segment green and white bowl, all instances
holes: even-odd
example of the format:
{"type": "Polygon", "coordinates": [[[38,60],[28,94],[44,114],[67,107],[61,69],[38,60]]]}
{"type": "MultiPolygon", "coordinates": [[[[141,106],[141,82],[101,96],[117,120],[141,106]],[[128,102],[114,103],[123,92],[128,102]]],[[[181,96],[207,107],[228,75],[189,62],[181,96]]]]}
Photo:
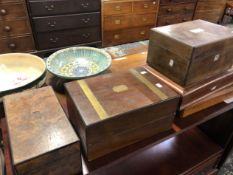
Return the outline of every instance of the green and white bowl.
{"type": "Polygon", "coordinates": [[[91,76],[96,75],[104,71],[110,67],[111,65],[112,60],[110,55],[106,52],[102,50],[96,48],[88,47],[70,47],[72,48],[68,48],[60,50],[56,52],[49,56],[46,62],[47,68],[51,73],[61,78],[68,79],[78,79],[85,78],[91,76]]]}
{"type": "Polygon", "coordinates": [[[37,56],[31,54],[21,53],[10,53],[8,54],[4,54],[0,55],[0,103],[2,100],[3,96],[22,91],[26,89],[38,87],[42,86],[44,84],[46,76],[46,66],[44,60],[37,56]]]}

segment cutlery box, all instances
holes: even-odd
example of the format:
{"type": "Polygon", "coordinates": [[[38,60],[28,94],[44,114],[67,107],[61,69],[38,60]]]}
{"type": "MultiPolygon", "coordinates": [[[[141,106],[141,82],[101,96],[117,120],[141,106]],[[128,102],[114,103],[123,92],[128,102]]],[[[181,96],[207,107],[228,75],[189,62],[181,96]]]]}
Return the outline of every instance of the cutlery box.
{"type": "Polygon", "coordinates": [[[157,78],[141,67],[115,74],[111,73],[87,79],[70,82],[65,84],[67,95],[69,116],[72,124],[80,136],[86,157],[90,161],[114,151],[152,136],[171,129],[173,120],[178,106],[179,98],[178,94],[157,78]]]}
{"type": "Polygon", "coordinates": [[[148,54],[147,61],[149,65],[169,78],[178,84],[184,87],[195,84],[206,79],[225,71],[233,65],[233,51],[232,53],[233,45],[233,34],[231,30],[226,27],[205,21],[201,20],[197,20],[193,21],[187,22],[152,29],[151,31],[148,54]]]}
{"type": "Polygon", "coordinates": [[[63,175],[71,175],[80,173],[81,171],[80,141],[59,103],[51,87],[42,87],[44,88],[30,90],[4,97],[4,105],[6,116],[11,152],[13,165],[17,175],[40,175],[44,174],[63,175]]]}

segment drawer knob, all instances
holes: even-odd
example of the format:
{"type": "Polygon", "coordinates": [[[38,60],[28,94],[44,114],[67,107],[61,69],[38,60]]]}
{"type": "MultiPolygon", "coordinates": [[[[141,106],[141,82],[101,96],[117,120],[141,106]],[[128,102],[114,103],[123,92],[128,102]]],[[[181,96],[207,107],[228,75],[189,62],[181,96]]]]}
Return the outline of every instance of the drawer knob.
{"type": "Polygon", "coordinates": [[[156,1],[153,1],[154,6],[156,3],[156,1]]]}
{"type": "Polygon", "coordinates": [[[6,26],[5,25],[4,30],[7,32],[11,31],[11,27],[10,26],[6,26]]]}
{"type": "Polygon", "coordinates": [[[184,19],[182,19],[183,22],[188,21],[185,17],[184,19]]]}
{"type": "Polygon", "coordinates": [[[114,37],[114,39],[120,39],[120,35],[119,34],[115,34],[114,37]]]}
{"type": "Polygon", "coordinates": [[[7,46],[12,50],[16,49],[16,44],[15,43],[11,43],[7,46]]]}
{"type": "Polygon", "coordinates": [[[116,21],[115,19],[115,24],[118,25],[122,22],[120,21],[122,20],[118,19],[116,21]]]}
{"type": "Polygon", "coordinates": [[[55,6],[53,5],[46,5],[45,8],[49,11],[55,10],[54,9],[55,6]]]}
{"type": "Polygon", "coordinates": [[[141,31],[140,33],[141,35],[145,35],[146,32],[145,31],[141,31]]]}
{"type": "Polygon", "coordinates": [[[90,18],[85,18],[87,19],[84,18],[80,20],[84,21],[82,22],[86,24],[90,21],[90,18]]]}
{"type": "Polygon", "coordinates": [[[167,12],[172,12],[172,10],[173,9],[169,8],[168,7],[167,12]]]}
{"type": "Polygon", "coordinates": [[[81,5],[84,9],[85,8],[89,7],[89,3],[81,3],[81,5]]]}
{"type": "Polygon", "coordinates": [[[118,11],[122,10],[121,9],[121,7],[122,6],[119,5],[115,6],[115,10],[118,11]]]}
{"type": "Polygon", "coordinates": [[[56,37],[54,38],[50,38],[50,40],[49,38],[50,42],[55,43],[60,39],[56,37]]]}
{"type": "Polygon", "coordinates": [[[143,7],[147,9],[149,6],[148,4],[144,4],[143,7]]]}
{"type": "Polygon", "coordinates": [[[146,22],[148,20],[146,19],[148,18],[144,17],[142,18],[143,22],[146,22]]]}
{"type": "Polygon", "coordinates": [[[54,22],[51,21],[49,23],[48,21],[48,26],[51,27],[55,27],[56,25],[56,21],[52,21],[54,22]]]}
{"type": "Polygon", "coordinates": [[[1,9],[0,11],[1,15],[6,15],[7,13],[8,12],[4,9],[1,9]]]}
{"type": "Polygon", "coordinates": [[[90,33],[85,33],[87,34],[82,34],[82,37],[86,39],[90,37],[90,33]]]}

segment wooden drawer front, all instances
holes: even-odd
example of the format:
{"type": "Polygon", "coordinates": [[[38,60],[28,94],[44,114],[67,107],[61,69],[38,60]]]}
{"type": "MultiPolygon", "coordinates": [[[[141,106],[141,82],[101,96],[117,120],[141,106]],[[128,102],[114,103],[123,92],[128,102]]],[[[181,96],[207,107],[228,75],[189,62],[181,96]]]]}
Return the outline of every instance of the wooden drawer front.
{"type": "Polygon", "coordinates": [[[39,49],[46,49],[65,46],[74,45],[82,43],[87,43],[97,41],[101,40],[100,39],[100,31],[99,27],[95,27],[91,28],[88,28],[72,30],[63,31],[59,31],[51,33],[39,33],[37,34],[37,38],[39,49]]]}
{"type": "Polygon", "coordinates": [[[34,46],[33,39],[31,35],[27,35],[29,36],[18,37],[14,37],[0,40],[0,51],[1,53],[10,52],[17,52],[32,51],[34,50],[34,46]]]}
{"type": "Polygon", "coordinates": [[[191,14],[189,15],[180,15],[166,16],[162,16],[158,17],[157,22],[157,26],[161,26],[174,24],[183,22],[187,21],[191,21],[192,20],[192,16],[194,15],[191,14]]]}
{"type": "Polygon", "coordinates": [[[74,13],[98,11],[100,10],[100,1],[98,0],[55,0],[51,1],[37,0],[31,0],[29,1],[31,10],[32,16],[43,16],[47,15],[64,14],[74,13]]]}
{"type": "Polygon", "coordinates": [[[214,11],[211,11],[199,12],[195,14],[194,19],[200,19],[215,23],[217,23],[221,20],[222,16],[222,12],[216,11],[212,10],[214,11]]]}
{"type": "Polygon", "coordinates": [[[9,36],[13,36],[23,34],[29,34],[30,32],[30,28],[28,23],[26,19],[16,19],[18,20],[10,21],[0,21],[1,30],[0,31],[0,36],[4,37],[9,36]]]}
{"type": "Polygon", "coordinates": [[[108,45],[114,45],[119,44],[136,41],[140,40],[144,40],[149,38],[150,28],[152,27],[139,27],[141,28],[136,28],[125,30],[110,32],[105,32],[104,34],[104,38],[103,45],[107,46],[108,45]]]}
{"type": "Polygon", "coordinates": [[[9,3],[14,2],[15,3],[22,2],[22,0],[0,0],[0,3],[9,3]]]}
{"type": "Polygon", "coordinates": [[[104,18],[104,30],[107,31],[111,31],[121,29],[123,29],[131,27],[146,26],[150,26],[155,25],[155,14],[144,14],[142,15],[129,15],[113,16],[109,16],[104,18]],[[135,22],[136,21],[138,22],[135,22]]]}
{"type": "Polygon", "coordinates": [[[27,12],[26,11],[24,4],[18,3],[20,4],[1,4],[0,7],[0,20],[8,19],[12,18],[16,18],[25,17],[27,12]]]}
{"type": "Polygon", "coordinates": [[[163,16],[179,14],[192,14],[194,13],[195,5],[194,3],[191,3],[187,4],[179,4],[175,5],[161,6],[159,10],[159,16],[163,16]]]}
{"type": "Polygon", "coordinates": [[[156,12],[158,8],[158,0],[152,0],[148,1],[137,1],[133,2],[133,12],[138,13],[156,12]]]}
{"type": "Polygon", "coordinates": [[[104,2],[103,7],[103,13],[104,17],[106,15],[121,14],[131,13],[132,11],[132,2],[104,2]]]}
{"type": "Polygon", "coordinates": [[[160,0],[160,5],[172,4],[177,3],[184,3],[191,2],[195,2],[198,0],[160,0]]]}
{"type": "Polygon", "coordinates": [[[71,29],[85,27],[96,26],[100,26],[100,13],[98,12],[94,12],[96,13],[92,13],[86,14],[88,13],[82,14],[68,15],[60,16],[40,17],[35,17],[33,18],[33,22],[35,26],[35,30],[38,32],[54,31],[56,30],[71,29]]]}

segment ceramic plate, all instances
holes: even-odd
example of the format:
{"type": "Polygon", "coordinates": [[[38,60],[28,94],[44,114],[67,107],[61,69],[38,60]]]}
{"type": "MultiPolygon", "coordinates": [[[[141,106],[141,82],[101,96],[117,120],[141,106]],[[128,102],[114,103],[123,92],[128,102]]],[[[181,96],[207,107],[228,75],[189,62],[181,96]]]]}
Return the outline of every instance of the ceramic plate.
{"type": "Polygon", "coordinates": [[[96,48],[88,47],[73,47],[71,48],[63,49],[56,52],[49,56],[46,62],[47,68],[49,71],[59,77],[67,79],[78,79],[87,77],[95,75],[100,73],[109,68],[112,60],[110,55],[106,52],[102,50],[96,48]]]}
{"type": "Polygon", "coordinates": [[[34,55],[22,53],[12,53],[8,54],[4,54],[0,55],[0,98],[4,95],[6,95],[23,88],[29,85],[32,86],[33,83],[38,83],[37,80],[41,80],[44,79],[46,71],[46,67],[45,62],[41,58],[34,55]]]}

